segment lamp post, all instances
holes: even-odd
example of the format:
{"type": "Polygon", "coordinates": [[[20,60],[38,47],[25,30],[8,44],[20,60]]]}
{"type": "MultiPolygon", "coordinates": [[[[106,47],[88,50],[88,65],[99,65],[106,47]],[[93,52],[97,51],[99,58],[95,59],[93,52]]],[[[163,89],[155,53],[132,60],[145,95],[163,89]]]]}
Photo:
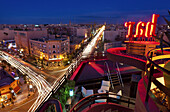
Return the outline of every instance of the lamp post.
{"type": "Polygon", "coordinates": [[[29,91],[33,92],[33,85],[31,83],[29,86],[29,91]]]}
{"type": "Polygon", "coordinates": [[[69,94],[71,98],[74,94],[74,93],[73,89],[70,89],[69,94]]]}
{"type": "Polygon", "coordinates": [[[13,88],[12,87],[8,88],[10,89],[12,97],[12,99],[15,99],[15,93],[13,88]]]}
{"type": "Polygon", "coordinates": [[[25,50],[23,49],[19,50],[22,52],[25,50]]]}
{"type": "Polygon", "coordinates": [[[3,109],[5,107],[3,103],[3,98],[1,98],[1,103],[3,109]]]}
{"type": "Polygon", "coordinates": [[[14,99],[15,93],[13,89],[12,88],[11,92],[12,96],[10,99],[11,103],[14,104],[13,98],[14,100],[15,98],[14,99]]]}
{"type": "Polygon", "coordinates": [[[71,109],[72,99],[73,95],[74,97],[74,93],[73,89],[70,89],[69,93],[71,101],[70,99],[71,103],[70,101],[70,107],[71,109]]]}
{"type": "Polygon", "coordinates": [[[41,68],[43,68],[43,62],[44,56],[42,55],[40,56],[41,64],[41,68]]]}

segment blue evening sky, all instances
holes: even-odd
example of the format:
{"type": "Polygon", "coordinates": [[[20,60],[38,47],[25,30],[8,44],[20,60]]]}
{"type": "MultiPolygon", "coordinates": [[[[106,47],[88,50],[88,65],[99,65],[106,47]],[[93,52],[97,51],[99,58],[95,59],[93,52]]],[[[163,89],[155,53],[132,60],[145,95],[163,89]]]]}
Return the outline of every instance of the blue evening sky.
{"type": "Polygon", "coordinates": [[[140,21],[138,20],[148,21],[153,13],[159,14],[162,16],[168,16],[168,9],[170,9],[170,0],[1,0],[0,9],[0,24],[48,24],[65,23],[69,23],[70,20],[73,23],[104,23],[105,21],[108,23],[122,23],[129,20],[134,21],[140,21]]]}

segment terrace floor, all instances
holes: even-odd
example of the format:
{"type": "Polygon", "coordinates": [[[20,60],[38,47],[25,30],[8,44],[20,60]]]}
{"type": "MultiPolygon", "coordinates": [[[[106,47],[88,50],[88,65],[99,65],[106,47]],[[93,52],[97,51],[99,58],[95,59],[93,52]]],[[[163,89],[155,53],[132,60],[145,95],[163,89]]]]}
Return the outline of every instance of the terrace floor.
{"type": "MultiPolygon", "coordinates": [[[[92,89],[95,95],[98,91],[101,87],[102,80],[108,80],[108,76],[106,75],[106,71],[107,69],[105,63],[106,62],[107,62],[109,67],[108,67],[111,72],[112,73],[116,74],[116,72],[118,69],[115,62],[114,64],[113,62],[106,59],[107,60],[88,61],[82,65],[74,79],[73,79],[76,83],[76,89],[74,98],[72,98],[72,102],[71,107],[73,107],[77,102],[83,98],[81,91],[81,87],[83,86],[86,90],[92,89]]],[[[118,63],[119,69],[120,72],[123,77],[125,76],[125,80],[127,79],[126,75],[128,76],[128,80],[124,82],[124,87],[123,87],[118,84],[113,86],[115,87],[113,88],[110,86],[109,92],[118,93],[119,90],[122,90],[122,95],[125,96],[130,97],[131,85],[132,85],[131,78],[133,73],[141,72],[142,71],[136,68],[137,67],[129,66],[124,64],[118,63]]],[[[113,78],[112,81],[114,80],[113,78]]],[[[132,108],[134,108],[133,106],[132,108]]]]}

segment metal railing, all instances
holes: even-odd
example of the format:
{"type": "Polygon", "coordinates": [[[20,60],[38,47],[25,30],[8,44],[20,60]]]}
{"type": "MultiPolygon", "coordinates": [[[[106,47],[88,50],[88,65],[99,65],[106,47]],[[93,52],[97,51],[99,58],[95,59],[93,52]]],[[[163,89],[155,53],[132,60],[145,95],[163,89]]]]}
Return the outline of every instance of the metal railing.
{"type": "Polygon", "coordinates": [[[98,94],[94,94],[86,97],[82,99],[76,104],[74,105],[70,111],[71,112],[77,112],[81,111],[86,108],[89,107],[91,107],[92,104],[98,104],[94,101],[99,100],[104,100],[102,99],[106,100],[106,104],[111,103],[118,103],[119,105],[123,104],[122,105],[127,107],[131,107],[131,109],[133,109],[135,105],[135,99],[133,98],[128,97],[124,96],[120,96],[115,93],[96,93],[98,94]],[[112,97],[113,96],[115,97],[112,97]],[[130,106],[131,105],[133,106],[130,106]]]}
{"type": "MultiPolygon", "coordinates": [[[[113,90],[114,88],[114,86],[113,85],[111,76],[109,67],[107,62],[105,60],[104,64],[104,68],[106,64],[107,70],[107,74],[109,82],[110,81],[112,88],[113,90]]],[[[105,70],[104,69],[104,71],[105,71],[105,70]]]]}
{"type": "MultiPolygon", "coordinates": [[[[143,80],[145,87],[147,90],[145,101],[147,105],[149,98],[153,98],[152,99],[158,107],[161,110],[159,111],[167,112],[170,110],[162,104],[156,97],[152,92],[150,89],[151,88],[151,84],[152,82],[156,85],[159,90],[163,92],[163,93],[169,97],[170,97],[170,88],[168,88],[162,84],[153,76],[155,72],[155,69],[159,69],[160,70],[164,73],[168,75],[170,75],[170,71],[162,67],[154,61],[160,60],[164,60],[166,59],[170,60],[170,54],[162,55],[160,55],[152,56],[158,51],[162,49],[154,49],[150,51],[149,51],[146,56],[147,59],[149,63],[148,62],[148,66],[146,66],[146,70],[147,80],[143,80]]],[[[169,49],[170,51],[170,47],[168,48],[164,48],[164,50],[169,49]]]]}
{"type": "Polygon", "coordinates": [[[116,61],[117,71],[117,75],[121,86],[124,87],[123,81],[120,73],[119,67],[116,61]]]}

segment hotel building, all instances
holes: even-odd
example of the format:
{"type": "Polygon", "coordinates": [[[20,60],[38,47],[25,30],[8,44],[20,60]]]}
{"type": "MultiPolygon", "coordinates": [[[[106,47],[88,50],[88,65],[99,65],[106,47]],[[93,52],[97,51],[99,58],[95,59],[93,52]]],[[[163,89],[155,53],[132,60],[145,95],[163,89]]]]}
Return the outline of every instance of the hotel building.
{"type": "Polygon", "coordinates": [[[59,38],[51,39],[47,38],[43,37],[45,38],[40,38],[32,39],[28,40],[30,41],[30,54],[42,59],[44,59],[48,62],[57,62],[62,61],[62,60],[66,55],[67,54],[70,52],[70,42],[69,37],[65,38],[59,38]]]}

